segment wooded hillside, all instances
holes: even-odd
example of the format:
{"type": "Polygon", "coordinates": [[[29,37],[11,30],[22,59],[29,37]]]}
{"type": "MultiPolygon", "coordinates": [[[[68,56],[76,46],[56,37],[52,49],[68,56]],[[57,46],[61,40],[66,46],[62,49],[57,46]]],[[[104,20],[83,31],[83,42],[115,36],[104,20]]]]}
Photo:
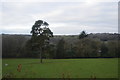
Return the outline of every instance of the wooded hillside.
{"type": "MultiPolygon", "coordinates": [[[[101,33],[92,34],[92,33],[87,35],[89,36],[83,39],[79,39],[78,36],[79,35],[54,35],[54,37],[50,39],[50,44],[49,48],[45,49],[44,50],[44,58],[72,58],[89,57],[118,57],[119,49],[118,49],[120,42],[120,34],[101,33]]],[[[26,35],[8,34],[2,34],[2,57],[5,58],[11,58],[22,57],[35,58],[39,58],[39,52],[32,50],[33,49],[29,46],[26,46],[26,44],[31,37],[31,35],[26,35]]]]}

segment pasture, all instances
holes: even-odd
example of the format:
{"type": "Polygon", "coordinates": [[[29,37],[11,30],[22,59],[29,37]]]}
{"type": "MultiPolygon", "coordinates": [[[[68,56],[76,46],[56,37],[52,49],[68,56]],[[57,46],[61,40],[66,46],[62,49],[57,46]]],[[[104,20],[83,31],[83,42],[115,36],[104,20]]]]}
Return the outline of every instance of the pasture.
{"type": "Polygon", "coordinates": [[[39,59],[3,59],[2,62],[2,75],[3,77],[18,78],[90,78],[91,76],[95,76],[97,78],[117,78],[118,76],[118,58],[94,58],[96,59],[91,58],[89,59],[43,59],[43,63],[41,64],[39,59]],[[17,71],[18,64],[20,64],[22,65],[21,72],[17,71]]]}

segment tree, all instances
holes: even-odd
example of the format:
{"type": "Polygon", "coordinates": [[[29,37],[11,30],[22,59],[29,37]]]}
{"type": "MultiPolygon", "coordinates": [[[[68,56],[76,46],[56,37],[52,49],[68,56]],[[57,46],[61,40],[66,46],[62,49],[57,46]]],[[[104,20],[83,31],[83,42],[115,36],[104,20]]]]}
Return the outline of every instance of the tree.
{"type": "Polygon", "coordinates": [[[40,61],[42,64],[42,51],[45,46],[49,44],[49,38],[52,37],[53,37],[53,32],[48,28],[49,24],[46,22],[42,20],[38,20],[38,22],[37,20],[33,26],[32,25],[32,30],[31,31],[32,35],[31,40],[33,48],[34,46],[38,51],[39,49],[40,55],[40,61]]]}
{"type": "Polygon", "coordinates": [[[48,59],[52,58],[52,59],[56,57],[55,51],[56,53],[55,45],[53,44],[49,44],[49,45],[45,47],[44,53],[43,57],[46,58],[50,58],[48,59]]]}
{"type": "Polygon", "coordinates": [[[107,43],[108,49],[108,56],[111,57],[118,57],[119,52],[118,54],[119,48],[118,49],[119,45],[119,42],[116,40],[115,40],[108,41],[108,45],[107,43]]]}
{"type": "Polygon", "coordinates": [[[87,38],[86,38],[79,40],[76,44],[76,57],[98,57],[99,56],[98,53],[99,48],[100,44],[100,42],[99,41],[87,38]]]}
{"type": "Polygon", "coordinates": [[[22,54],[24,54],[23,51],[24,46],[27,40],[24,35],[12,35],[6,34],[2,34],[2,42],[3,46],[2,44],[2,50],[3,54],[2,57],[5,58],[11,58],[22,57],[22,54]]]}
{"type": "Polygon", "coordinates": [[[56,58],[61,59],[61,58],[65,58],[65,42],[63,38],[61,39],[60,39],[57,45],[56,56],[56,58]]]}
{"type": "MultiPolygon", "coordinates": [[[[74,44],[70,44],[70,42],[67,46],[68,48],[65,48],[66,54],[66,58],[74,58],[76,53],[75,54],[75,50],[76,52],[74,44]]],[[[64,46],[66,47],[66,45],[64,46]]]]}
{"type": "Polygon", "coordinates": [[[79,39],[82,39],[88,36],[85,31],[82,31],[79,36],[79,39]]]}
{"type": "Polygon", "coordinates": [[[101,57],[108,57],[108,49],[107,45],[103,42],[101,45],[101,57]]]}

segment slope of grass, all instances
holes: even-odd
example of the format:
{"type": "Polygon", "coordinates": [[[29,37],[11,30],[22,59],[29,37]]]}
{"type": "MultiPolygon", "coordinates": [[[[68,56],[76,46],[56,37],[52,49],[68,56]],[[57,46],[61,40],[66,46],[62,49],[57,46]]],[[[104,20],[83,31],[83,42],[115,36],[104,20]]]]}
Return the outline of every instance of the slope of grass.
{"type": "Polygon", "coordinates": [[[64,78],[90,78],[92,76],[96,76],[98,78],[117,78],[118,76],[118,59],[116,58],[107,59],[101,58],[103,59],[44,59],[42,64],[41,64],[39,59],[3,59],[2,67],[3,73],[2,73],[4,77],[27,78],[64,78]],[[22,67],[21,72],[18,72],[17,69],[18,64],[22,64],[22,67]],[[6,67],[5,64],[8,64],[6,67]]]}

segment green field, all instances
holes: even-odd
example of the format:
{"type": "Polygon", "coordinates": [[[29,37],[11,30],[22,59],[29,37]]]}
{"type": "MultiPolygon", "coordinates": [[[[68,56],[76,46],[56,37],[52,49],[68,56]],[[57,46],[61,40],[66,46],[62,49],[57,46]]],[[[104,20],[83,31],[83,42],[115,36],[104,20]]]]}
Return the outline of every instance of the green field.
{"type": "Polygon", "coordinates": [[[104,58],[98,59],[44,59],[42,64],[41,64],[39,59],[3,59],[2,61],[3,63],[2,67],[3,77],[22,78],[64,78],[90,78],[91,76],[95,76],[97,78],[117,78],[118,76],[118,58],[110,58],[108,59],[104,58]],[[21,72],[18,72],[17,69],[18,64],[22,64],[22,67],[21,72]],[[8,64],[6,67],[5,64],[8,64]]]}

